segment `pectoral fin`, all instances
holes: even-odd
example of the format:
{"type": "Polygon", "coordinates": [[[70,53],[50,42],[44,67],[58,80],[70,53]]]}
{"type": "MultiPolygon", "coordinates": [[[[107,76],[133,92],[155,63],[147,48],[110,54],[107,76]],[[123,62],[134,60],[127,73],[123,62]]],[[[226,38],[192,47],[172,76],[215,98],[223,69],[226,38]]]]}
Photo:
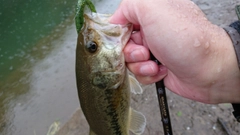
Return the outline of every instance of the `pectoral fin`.
{"type": "Polygon", "coordinates": [[[132,109],[131,107],[130,109],[130,123],[129,130],[133,133],[137,135],[141,135],[144,131],[146,126],[146,120],[145,116],[141,113],[137,111],[132,109]]]}
{"type": "Polygon", "coordinates": [[[135,94],[142,94],[143,92],[143,90],[139,83],[133,76],[129,75],[130,84],[131,92],[135,94]]]}

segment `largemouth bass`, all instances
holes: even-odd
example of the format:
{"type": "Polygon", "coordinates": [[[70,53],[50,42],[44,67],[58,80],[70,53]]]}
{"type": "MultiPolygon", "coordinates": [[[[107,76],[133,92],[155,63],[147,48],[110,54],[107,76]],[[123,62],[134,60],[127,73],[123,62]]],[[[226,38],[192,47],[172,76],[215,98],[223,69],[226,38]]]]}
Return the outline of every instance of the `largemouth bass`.
{"type": "Polygon", "coordinates": [[[133,77],[129,77],[125,64],[123,52],[122,51],[130,36],[132,31],[132,24],[122,25],[118,25],[107,23],[110,15],[102,14],[92,13],[90,14],[84,14],[84,23],[82,28],[78,35],[76,55],[76,74],[78,93],[81,107],[90,127],[90,135],[129,135],[129,131],[135,134],[142,134],[145,128],[146,122],[144,115],[130,108],[130,91],[141,94],[142,90],[139,84],[133,77]]]}

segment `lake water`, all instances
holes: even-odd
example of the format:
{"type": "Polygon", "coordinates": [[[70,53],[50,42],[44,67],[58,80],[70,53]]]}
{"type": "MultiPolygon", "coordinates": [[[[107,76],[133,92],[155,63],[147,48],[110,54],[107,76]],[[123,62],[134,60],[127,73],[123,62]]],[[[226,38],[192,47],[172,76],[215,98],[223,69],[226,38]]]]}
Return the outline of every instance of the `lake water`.
{"type": "MultiPolygon", "coordinates": [[[[42,135],[46,134],[49,127],[54,121],[59,121],[63,125],[71,116],[79,106],[75,81],[75,51],[77,35],[74,24],[74,16],[76,0],[61,1],[57,0],[48,1],[20,0],[1,0],[0,11],[0,99],[0,135],[42,135]]],[[[97,10],[102,13],[113,13],[120,1],[121,0],[95,0],[97,10]]]]}

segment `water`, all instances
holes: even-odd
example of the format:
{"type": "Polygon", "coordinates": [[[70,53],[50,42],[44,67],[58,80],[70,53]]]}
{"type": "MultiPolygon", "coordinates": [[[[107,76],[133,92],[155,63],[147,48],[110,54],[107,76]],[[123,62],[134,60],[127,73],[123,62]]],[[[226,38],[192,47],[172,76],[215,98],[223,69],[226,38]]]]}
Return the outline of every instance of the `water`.
{"type": "MultiPolygon", "coordinates": [[[[75,50],[77,34],[73,23],[74,19],[74,8],[77,0],[62,1],[54,0],[50,1],[16,0],[1,0],[0,11],[0,59],[0,135],[45,135],[50,125],[55,121],[59,121],[63,125],[71,116],[79,106],[76,89],[74,68],[75,64],[75,50]]],[[[112,13],[116,8],[120,1],[104,0],[106,1],[95,0],[98,11],[102,13],[112,13]]]]}
{"type": "Polygon", "coordinates": [[[208,49],[210,45],[209,42],[206,42],[205,45],[205,49],[208,49]]]}
{"type": "Polygon", "coordinates": [[[47,54],[51,52],[54,44],[52,42],[54,38],[58,37],[62,33],[53,31],[59,28],[68,26],[67,19],[73,20],[71,16],[73,17],[75,0],[65,1],[61,1],[55,0],[51,1],[16,0],[1,0],[0,11],[0,27],[1,31],[0,36],[0,91],[0,135],[10,135],[33,134],[33,131],[41,129],[38,123],[45,124],[42,119],[37,119],[37,113],[39,107],[42,108],[34,100],[38,97],[43,98],[35,93],[39,90],[32,88],[33,80],[37,82],[37,79],[33,78],[32,71],[34,71],[33,67],[39,60],[47,56],[47,54]],[[35,125],[36,128],[28,129],[23,125],[31,127],[35,125]],[[31,116],[36,120],[29,122],[28,121],[31,116]],[[32,115],[26,110],[31,110],[33,115],[32,115]],[[55,35],[51,34],[55,32],[55,35]]]}
{"type": "Polygon", "coordinates": [[[0,19],[1,17],[0,26],[1,31],[0,36],[0,71],[5,71],[0,73],[0,80],[4,79],[7,76],[13,71],[12,69],[21,63],[24,59],[32,50],[31,50],[35,43],[47,35],[61,22],[65,20],[74,12],[74,8],[75,0],[64,1],[54,0],[50,1],[24,0],[1,0],[0,9],[0,19]]]}
{"type": "Polygon", "coordinates": [[[200,39],[195,39],[193,45],[195,47],[199,47],[201,44],[199,40],[200,39]]]}

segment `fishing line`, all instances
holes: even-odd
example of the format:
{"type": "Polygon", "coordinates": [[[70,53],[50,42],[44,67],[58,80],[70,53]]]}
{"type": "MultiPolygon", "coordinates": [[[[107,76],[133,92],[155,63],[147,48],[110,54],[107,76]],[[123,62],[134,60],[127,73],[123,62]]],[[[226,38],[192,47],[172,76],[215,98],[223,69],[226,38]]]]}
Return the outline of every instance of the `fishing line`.
{"type": "MultiPolygon", "coordinates": [[[[164,133],[164,135],[173,135],[172,130],[171,122],[170,117],[169,110],[168,106],[166,93],[165,88],[164,81],[162,80],[160,81],[159,81],[155,83],[156,87],[156,88],[158,99],[160,110],[160,112],[162,120],[161,120],[163,125],[164,133]]],[[[154,56],[150,51],[150,54],[151,60],[155,61],[159,66],[161,64],[154,56]]]]}

